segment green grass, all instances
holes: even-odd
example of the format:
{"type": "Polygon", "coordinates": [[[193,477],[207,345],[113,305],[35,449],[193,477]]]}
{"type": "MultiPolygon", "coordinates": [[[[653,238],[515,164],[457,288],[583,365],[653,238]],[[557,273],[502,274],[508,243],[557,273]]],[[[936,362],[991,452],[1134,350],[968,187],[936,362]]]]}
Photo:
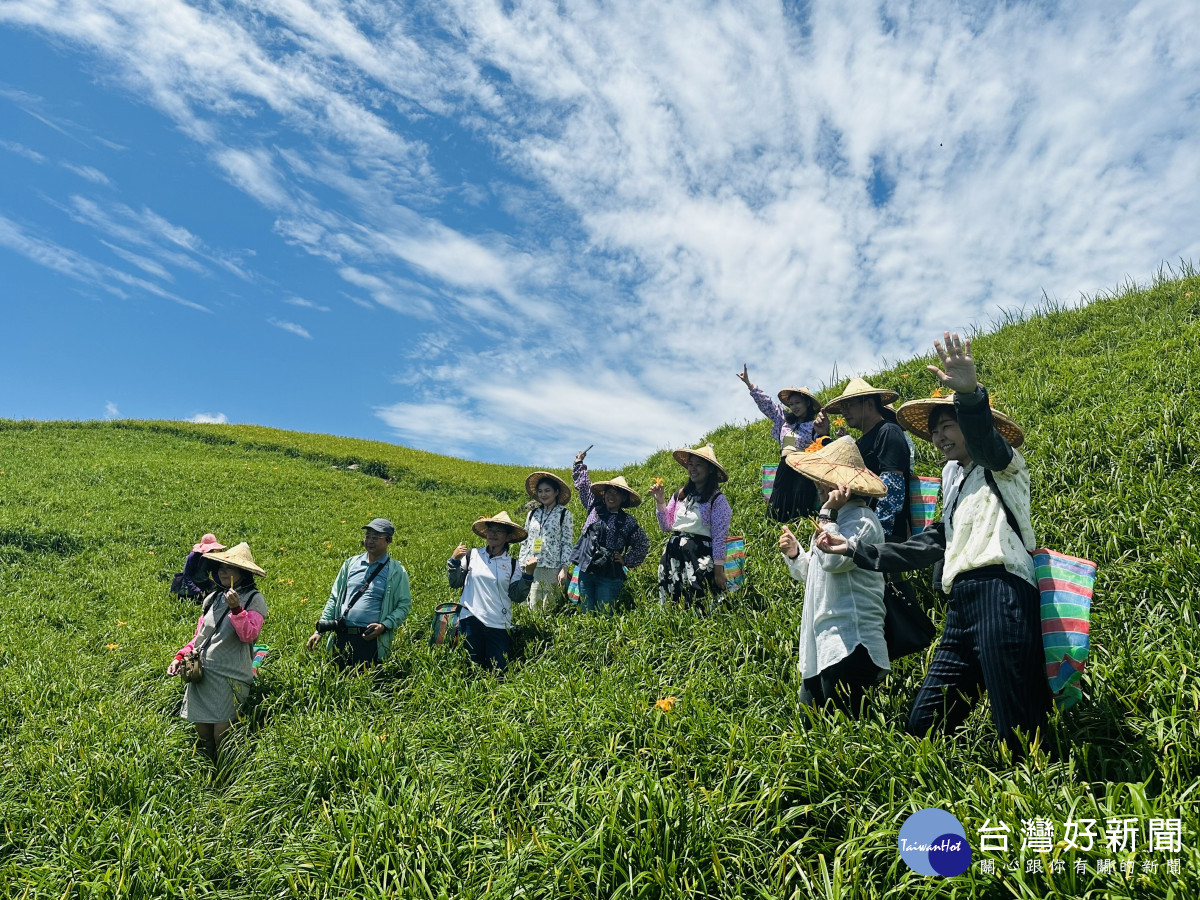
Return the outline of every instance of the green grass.
{"type": "MultiPolygon", "coordinates": [[[[1040,542],[1100,563],[1085,703],[1057,721],[1047,754],[1013,763],[994,743],[985,706],[955,740],[913,741],[898,732],[926,660],[902,660],[878,694],[875,716],[859,724],[799,708],[796,660],[800,597],[773,551],[777,529],[764,519],[757,467],[774,453],[765,421],[709,435],[729,471],[735,530],[747,535],[752,587],[736,607],[703,621],[656,606],[649,563],[632,577],[635,608],[614,621],[563,614],[537,620],[518,610],[520,657],[504,682],[475,674],[461,655],[425,646],[432,607],[454,596],[444,582],[445,559],[476,516],[521,509],[525,470],[454,460],[390,445],[251,427],[150,423],[0,423],[0,896],[9,897],[663,897],[1196,897],[1200,891],[1198,611],[1197,447],[1200,411],[1192,396],[1200,361],[1200,279],[1188,268],[1181,276],[1098,299],[1078,311],[1050,306],[1030,319],[1013,315],[974,346],[996,405],[1026,426],[1040,542]],[[269,576],[259,581],[272,610],[263,638],[274,647],[245,723],[234,732],[225,772],[215,776],[177,714],[182,689],[163,669],[193,630],[195,611],[167,597],[167,584],[190,544],[211,529],[225,541],[248,540],[269,576]],[[1180,874],[1165,871],[1166,853],[1135,852],[1132,877],[1091,871],[1107,850],[1087,854],[1087,875],[1014,872],[933,881],[908,871],[895,850],[899,823],[922,806],[944,807],[961,818],[974,845],[984,819],[1009,823],[1017,846],[1022,818],[1138,816],[1184,819],[1180,874]],[[341,677],[302,647],[342,559],[356,551],[362,523],[382,514],[399,525],[394,551],[413,577],[414,612],[377,677],[341,677]],[[657,698],[679,697],[671,713],[652,709],[657,698]]],[[[912,359],[869,378],[913,397],[928,395],[927,359],[912,359]]],[[[641,490],[655,474],[679,483],[683,473],[665,451],[623,472],[641,490]]],[[[935,455],[922,445],[918,469],[936,475],[935,455]]],[[[637,514],[654,537],[653,510],[648,503],[637,514]]]]}

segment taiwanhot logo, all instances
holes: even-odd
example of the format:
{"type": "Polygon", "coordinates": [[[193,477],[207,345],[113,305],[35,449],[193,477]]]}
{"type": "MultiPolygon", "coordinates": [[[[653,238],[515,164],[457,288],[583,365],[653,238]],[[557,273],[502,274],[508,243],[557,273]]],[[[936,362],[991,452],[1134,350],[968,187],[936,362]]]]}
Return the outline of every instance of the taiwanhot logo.
{"type": "Polygon", "coordinates": [[[921,874],[932,876],[954,877],[967,871],[971,863],[972,853],[962,825],[954,815],[941,809],[925,808],[914,813],[905,820],[899,832],[899,852],[905,863],[913,870],[921,874]]]}

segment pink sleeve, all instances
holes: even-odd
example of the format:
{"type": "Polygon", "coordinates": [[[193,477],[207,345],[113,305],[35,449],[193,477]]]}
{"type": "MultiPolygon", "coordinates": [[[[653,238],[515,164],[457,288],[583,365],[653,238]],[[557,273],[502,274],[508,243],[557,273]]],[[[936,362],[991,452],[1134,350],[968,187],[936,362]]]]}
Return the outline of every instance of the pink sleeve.
{"type": "Polygon", "coordinates": [[[191,640],[176,654],[176,658],[181,658],[194,649],[195,639],[199,634],[203,624],[203,613],[198,619],[195,631],[191,640]]]}
{"type": "Polygon", "coordinates": [[[677,502],[673,494],[665,509],[661,510],[656,508],[656,513],[659,526],[661,531],[666,532],[671,531],[675,516],[677,506],[677,502]]]}
{"type": "Polygon", "coordinates": [[[264,620],[262,615],[249,609],[243,609],[241,613],[229,617],[241,642],[249,643],[253,641],[259,636],[264,620]]]}

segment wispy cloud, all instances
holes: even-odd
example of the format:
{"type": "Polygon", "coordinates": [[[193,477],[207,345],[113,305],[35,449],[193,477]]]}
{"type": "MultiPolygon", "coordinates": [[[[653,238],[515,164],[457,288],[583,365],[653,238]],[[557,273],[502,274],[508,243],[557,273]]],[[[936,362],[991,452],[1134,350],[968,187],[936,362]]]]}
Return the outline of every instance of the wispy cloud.
{"type": "Polygon", "coordinates": [[[330,312],[330,308],[299,297],[294,296],[283,299],[286,304],[321,312],[330,312]]]}
{"type": "Polygon", "coordinates": [[[312,339],[312,335],[302,326],[296,323],[271,317],[267,321],[274,326],[290,333],[306,339],[312,339]]]}
{"type": "Polygon", "coordinates": [[[0,140],[0,148],[39,164],[45,164],[48,160],[44,155],[20,143],[4,140],[0,140]]]}
{"type": "Polygon", "coordinates": [[[64,168],[85,179],[99,185],[110,186],[112,182],[107,175],[95,167],[83,165],[78,165],[68,162],[62,162],[61,164],[64,168]]]}
{"type": "Polygon", "coordinates": [[[199,412],[184,420],[192,423],[203,424],[228,424],[228,419],[224,413],[219,413],[199,412]]]}
{"type": "Polygon", "coordinates": [[[199,311],[208,312],[207,308],[168,291],[149,281],[95,261],[72,249],[64,247],[52,241],[30,234],[10,219],[0,215],[0,244],[24,256],[35,263],[90,286],[101,289],[118,297],[129,297],[131,291],[145,292],[199,311]]]}
{"type": "Polygon", "coordinates": [[[107,401],[105,407],[105,419],[115,419],[120,417],[120,412],[116,404],[111,401],[107,401]]]}

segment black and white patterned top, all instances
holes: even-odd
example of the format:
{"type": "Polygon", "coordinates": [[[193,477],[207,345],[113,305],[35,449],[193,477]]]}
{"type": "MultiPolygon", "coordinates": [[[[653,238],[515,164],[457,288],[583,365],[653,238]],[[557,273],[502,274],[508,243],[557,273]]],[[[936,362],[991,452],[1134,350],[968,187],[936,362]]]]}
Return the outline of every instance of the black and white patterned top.
{"type": "Polygon", "coordinates": [[[520,546],[518,565],[522,569],[530,556],[538,556],[538,568],[559,569],[567,565],[574,543],[574,525],[572,512],[563,505],[556,505],[551,511],[540,505],[529,512],[525,525],[528,535],[520,546]],[[542,543],[540,552],[534,553],[534,542],[540,538],[542,543]]]}

